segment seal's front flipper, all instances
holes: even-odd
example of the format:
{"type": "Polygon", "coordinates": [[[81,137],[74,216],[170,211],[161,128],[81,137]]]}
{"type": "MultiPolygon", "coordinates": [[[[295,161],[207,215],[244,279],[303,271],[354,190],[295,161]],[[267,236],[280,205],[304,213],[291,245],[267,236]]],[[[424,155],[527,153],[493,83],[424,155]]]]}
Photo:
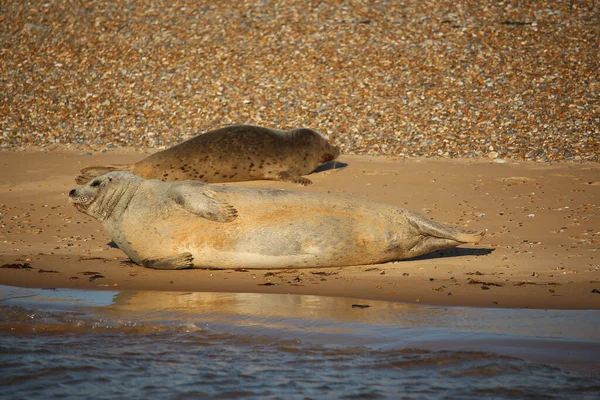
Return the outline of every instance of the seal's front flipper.
{"type": "Polygon", "coordinates": [[[175,202],[188,211],[199,216],[215,222],[232,222],[237,216],[237,210],[229,204],[219,199],[215,198],[216,193],[205,184],[198,182],[199,186],[203,186],[200,190],[191,188],[188,186],[181,186],[177,188],[174,197],[175,202]]]}
{"type": "Polygon", "coordinates": [[[150,260],[142,260],[142,266],[146,268],[154,269],[169,270],[175,270],[193,268],[193,257],[191,253],[187,252],[174,257],[170,257],[150,260]]]}
{"type": "Polygon", "coordinates": [[[129,171],[133,168],[131,164],[125,164],[121,165],[95,166],[86,167],[80,170],[80,175],[75,178],[76,183],[82,185],[88,182],[96,177],[112,171],[129,171]]]}
{"type": "Polygon", "coordinates": [[[216,199],[212,199],[207,197],[206,202],[203,206],[203,209],[196,213],[203,217],[212,221],[219,222],[230,222],[237,218],[237,211],[234,207],[227,203],[216,199]]]}
{"type": "Polygon", "coordinates": [[[311,185],[313,183],[312,181],[308,179],[303,177],[296,173],[288,170],[289,171],[284,171],[280,172],[277,174],[277,178],[285,182],[291,182],[305,186],[311,185]]]}

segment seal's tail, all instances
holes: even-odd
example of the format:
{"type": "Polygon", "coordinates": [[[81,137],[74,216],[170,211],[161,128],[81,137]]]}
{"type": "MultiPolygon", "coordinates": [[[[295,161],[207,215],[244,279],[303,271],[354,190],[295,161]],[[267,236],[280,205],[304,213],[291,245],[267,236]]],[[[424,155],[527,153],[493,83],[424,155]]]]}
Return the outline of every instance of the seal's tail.
{"type": "Polygon", "coordinates": [[[440,239],[445,239],[463,243],[478,243],[482,240],[486,233],[486,230],[477,232],[471,232],[450,226],[441,224],[426,218],[414,212],[407,212],[405,215],[406,220],[422,234],[428,236],[440,239]]]}
{"type": "Polygon", "coordinates": [[[86,183],[92,179],[96,177],[112,171],[131,171],[133,164],[121,164],[123,165],[116,164],[118,165],[98,166],[92,166],[84,168],[80,170],[80,175],[75,178],[76,183],[81,185],[86,183]]]}
{"type": "Polygon", "coordinates": [[[455,247],[465,243],[479,243],[485,235],[486,231],[476,232],[470,232],[454,227],[441,224],[428,219],[416,213],[406,211],[403,215],[407,222],[411,224],[419,233],[422,237],[408,251],[408,257],[415,257],[424,254],[455,247]]]}

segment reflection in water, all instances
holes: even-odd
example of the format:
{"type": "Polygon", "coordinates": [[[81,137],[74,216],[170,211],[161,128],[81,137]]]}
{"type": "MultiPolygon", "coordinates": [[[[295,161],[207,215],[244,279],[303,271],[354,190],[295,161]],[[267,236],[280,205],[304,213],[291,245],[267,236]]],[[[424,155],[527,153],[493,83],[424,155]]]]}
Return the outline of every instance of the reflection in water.
{"type": "Polygon", "coordinates": [[[477,331],[589,341],[600,341],[600,312],[591,310],[543,310],[425,306],[391,302],[304,295],[295,295],[238,293],[162,292],[130,292],[26,289],[0,286],[0,304],[9,304],[51,309],[72,309],[76,307],[94,307],[95,312],[112,317],[131,318],[147,321],[166,319],[184,321],[197,319],[227,322],[235,321],[237,325],[257,326],[275,322],[288,323],[340,326],[350,327],[362,324],[395,327],[399,329],[422,328],[443,328],[459,331],[477,331]],[[369,305],[366,309],[353,305],[369,305]]]}
{"type": "MultiPolygon", "coordinates": [[[[329,326],[328,322],[339,323],[335,325],[351,327],[353,323],[397,323],[410,307],[413,313],[418,309],[402,303],[375,302],[369,301],[367,309],[353,308],[354,304],[366,305],[365,301],[331,297],[284,295],[263,295],[247,293],[227,293],[123,292],[115,295],[113,305],[104,311],[119,314],[126,312],[133,312],[139,317],[148,317],[159,318],[164,312],[169,319],[175,318],[184,320],[200,316],[203,321],[222,322],[235,322],[237,326],[259,326],[265,328],[285,328],[292,329],[299,320],[304,329],[310,326],[329,326]]],[[[406,327],[410,327],[410,321],[406,321],[406,327]]]]}
{"type": "Polygon", "coordinates": [[[46,398],[50,396],[113,398],[185,397],[190,398],[220,397],[225,398],[333,398],[462,397],[567,396],[576,392],[585,399],[600,389],[597,358],[600,353],[600,313],[596,311],[521,310],[449,308],[312,296],[211,293],[145,292],[103,292],[68,290],[34,290],[0,286],[0,363],[6,382],[3,387],[4,398],[46,398]],[[370,305],[366,308],[352,308],[353,304],[370,305]]]}

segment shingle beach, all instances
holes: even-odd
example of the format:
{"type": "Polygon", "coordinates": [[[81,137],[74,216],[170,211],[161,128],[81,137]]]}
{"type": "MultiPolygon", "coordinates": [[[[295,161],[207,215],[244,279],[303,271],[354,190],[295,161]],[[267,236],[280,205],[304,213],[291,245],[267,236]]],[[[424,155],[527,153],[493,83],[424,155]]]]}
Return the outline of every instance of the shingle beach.
{"type": "Polygon", "coordinates": [[[560,160],[597,161],[600,150],[600,4],[596,1],[294,1],[264,1],[225,2],[197,1],[55,1],[3,2],[0,6],[0,148],[11,149],[71,147],[91,152],[113,147],[162,148],[209,130],[232,124],[246,123],[285,129],[308,126],[321,132],[346,153],[404,157],[483,158],[547,161],[560,160]]]}

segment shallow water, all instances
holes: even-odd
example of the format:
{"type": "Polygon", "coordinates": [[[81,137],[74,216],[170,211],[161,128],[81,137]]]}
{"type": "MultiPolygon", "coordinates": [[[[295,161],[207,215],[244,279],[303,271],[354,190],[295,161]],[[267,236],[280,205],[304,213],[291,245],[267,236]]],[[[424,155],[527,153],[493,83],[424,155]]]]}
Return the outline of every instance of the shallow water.
{"type": "Polygon", "coordinates": [[[441,307],[311,296],[208,293],[81,291],[73,290],[36,290],[0,286],[0,390],[3,399],[68,398],[233,398],[487,398],[537,397],[554,398],[597,398],[600,391],[600,311],[524,310],[441,307]],[[363,309],[352,305],[370,305],[363,309]]]}

